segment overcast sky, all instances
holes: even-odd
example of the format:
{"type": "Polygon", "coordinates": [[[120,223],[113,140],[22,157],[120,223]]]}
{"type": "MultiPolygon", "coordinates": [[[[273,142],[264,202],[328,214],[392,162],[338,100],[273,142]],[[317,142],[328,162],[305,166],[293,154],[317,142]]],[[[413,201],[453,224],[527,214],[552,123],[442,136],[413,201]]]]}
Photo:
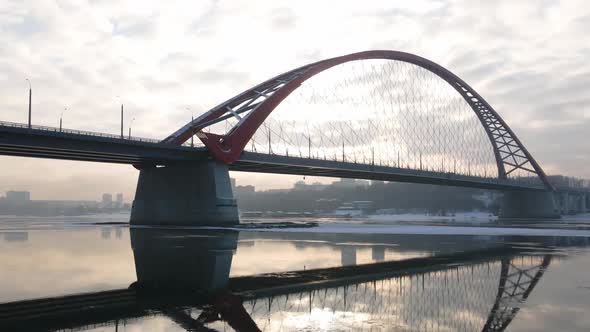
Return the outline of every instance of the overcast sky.
{"type": "MultiPolygon", "coordinates": [[[[590,145],[587,140],[590,129],[590,35],[590,5],[585,1],[316,1],[153,1],[20,1],[2,0],[0,8],[0,121],[27,122],[27,77],[33,84],[33,123],[56,126],[63,111],[64,127],[114,133],[119,131],[118,103],[126,104],[127,119],[135,118],[133,133],[139,136],[163,138],[206,109],[271,76],[309,62],[333,56],[370,49],[390,49],[415,53],[443,65],[465,80],[490,102],[516,133],[547,173],[590,178],[590,145]]],[[[95,199],[103,192],[123,192],[128,198],[134,191],[138,172],[130,166],[1,157],[0,192],[11,189],[31,189],[34,198],[95,199]]],[[[237,175],[238,182],[264,188],[290,186],[296,178],[264,175],[237,175]]]]}

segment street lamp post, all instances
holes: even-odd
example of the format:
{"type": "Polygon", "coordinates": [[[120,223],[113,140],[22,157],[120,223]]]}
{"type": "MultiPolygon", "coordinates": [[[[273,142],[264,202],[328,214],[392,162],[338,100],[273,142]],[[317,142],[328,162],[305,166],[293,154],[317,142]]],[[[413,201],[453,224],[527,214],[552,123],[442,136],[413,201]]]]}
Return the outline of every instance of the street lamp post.
{"type": "Polygon", "coordinates": [[[32,99],[32,87],[31,82],[27,77],[26,80],[28,82],[29,86],[29,94],[28,113],[28,128],[30,129],[32,126],[31,121],[32,105],[31,107],[32,99]]]}
{"type": "Polygon", "coordinates": [[[120,111],[120,133],[121,139],[124,139],[124,111],[123,104],[119,95],[116,96],[116,97],[121,104],[120,111]]]}
{"type": "Polygon", "coordinates": [[[135,119],[136,118],[132,118],[132,119],[129,126],[128,137],[129,141],[131,138],[131,130],[133,122],[135,119]]]}
{"type": "Polygon", "coordinates": [[[59,131],[62,132],[62,120],[64,112],[68,111],[67,110],[67,107],[64,107],[64,109],[61,113],[60,115],[59,126],[59,131]]]}
{"type": "Polygon", "coordinates": [[[123,104],[121,104],[121,111],[120,109],[121,115],[121,136],[122,140],[124,138],[123,125],[123,121],[124,113],[123,104]]]}
{"type": "MultiPolygon", "coordinates": [[[[194,115],[190,109],[189,107],[184,108],[188,111],[191,111],[191,126],[192,128],[192,124],[194,121],[194,115]]],[[[194,132],[193,130],[191,137],[191,147],[194,147],[194,132]]]]}

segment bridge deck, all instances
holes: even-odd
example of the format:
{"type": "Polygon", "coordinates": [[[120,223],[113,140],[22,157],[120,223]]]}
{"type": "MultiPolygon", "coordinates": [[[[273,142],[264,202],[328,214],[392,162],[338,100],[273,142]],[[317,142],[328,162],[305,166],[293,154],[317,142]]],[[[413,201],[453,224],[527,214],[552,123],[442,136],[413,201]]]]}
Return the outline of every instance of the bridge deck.
{"type": "MultiPolygon", "coordinates": [[[[114,135],[69,130],[61,131],[57,128],[43,127],[28,128],[24,125],[0,123],[0,155],[114,163],[138,165],[165,165],[179,162],[204,160],[211,158],[205,147],[179,146],[161,143],[151,139],[134,138],[129,139],[114,135]]],[[[236,171],[332,177],[418,183],[468,187],[499,190],[526,190],[541,191],[546,190],[541,183],[535,184],[513,180],[463,175],[459,174],[348,162],[314,159],[249,152],[244,152],[238,160],[229,166],[230,170],[236,171]]]]}
{"type": "Polygon", "coordinates": [[[244,151],[239,160],[230,165],[230,170],[236,171],[315,176],[363,179],[384,181],[417,183],[499,190],[525,190],[542,191],[547,190],[540,184],[521,183],[516,181],[481,177],[414,169],[362,164],[350,162],[301,158],[297,157],[263,154],[244,151]]]}
{"type": "Polygon", "coordinates": [[[30,128],[12,125],[0,122],[0,154],[14,156],[97,162],[129,164],[167,164],[172,162],[198,160],[207,159],[207,151],[203,148],[195,148],[165,144],[161,144],[156,140],[133,137],[131,139],[113,135],[79,131],[61,131],[57,128],[43,127],[30,128]]]}

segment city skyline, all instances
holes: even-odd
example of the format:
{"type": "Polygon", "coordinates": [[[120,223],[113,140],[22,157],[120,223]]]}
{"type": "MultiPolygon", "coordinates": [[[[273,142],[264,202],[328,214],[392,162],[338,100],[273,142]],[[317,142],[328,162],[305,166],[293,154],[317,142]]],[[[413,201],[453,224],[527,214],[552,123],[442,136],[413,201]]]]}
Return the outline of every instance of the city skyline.
{"type": "Polygon", "coordinates": [[[57,202],[61,201],[68,202],[97,202],[103,203],[107,202],[114,203],[121,205],[131,203],[130,201],[125,201],[123,193],[116,193],[113,200],[113,193],[103,193],[94,200],[65,199],[57,200],[51,200],[41,199],[41,200],[34,196],[34,192],[29,191],[25,190],[11,190],[13,189],[2,192],[0,190],[0,200],[19,201],[53,201],[57,202]]]}

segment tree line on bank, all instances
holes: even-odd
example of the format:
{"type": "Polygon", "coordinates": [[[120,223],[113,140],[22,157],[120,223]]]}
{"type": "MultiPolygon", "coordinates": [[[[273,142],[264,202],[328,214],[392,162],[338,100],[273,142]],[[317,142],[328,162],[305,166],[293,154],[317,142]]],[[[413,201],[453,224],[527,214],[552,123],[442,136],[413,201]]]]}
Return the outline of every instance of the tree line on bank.
{"type": "Polygon", "coordinates": [[[476,198],[485,192],[478,189],[403,183],[389,183],[377,182],[366,186],[345,187],[334,185],[330,185],[318,190],[311,186],[284,191],[247,191],[235,190],[239,208],[243,211],[273,211],[296,212],[330,212],[345,203],[356,201],[371,201],[374,209],[396,209],[402,212],[407,211],[426,211],[432,213],[444,213],[456,211],[470,211],[474,210],[496,212],[498,203],[486,204],[480,199],[476,198]]]}

